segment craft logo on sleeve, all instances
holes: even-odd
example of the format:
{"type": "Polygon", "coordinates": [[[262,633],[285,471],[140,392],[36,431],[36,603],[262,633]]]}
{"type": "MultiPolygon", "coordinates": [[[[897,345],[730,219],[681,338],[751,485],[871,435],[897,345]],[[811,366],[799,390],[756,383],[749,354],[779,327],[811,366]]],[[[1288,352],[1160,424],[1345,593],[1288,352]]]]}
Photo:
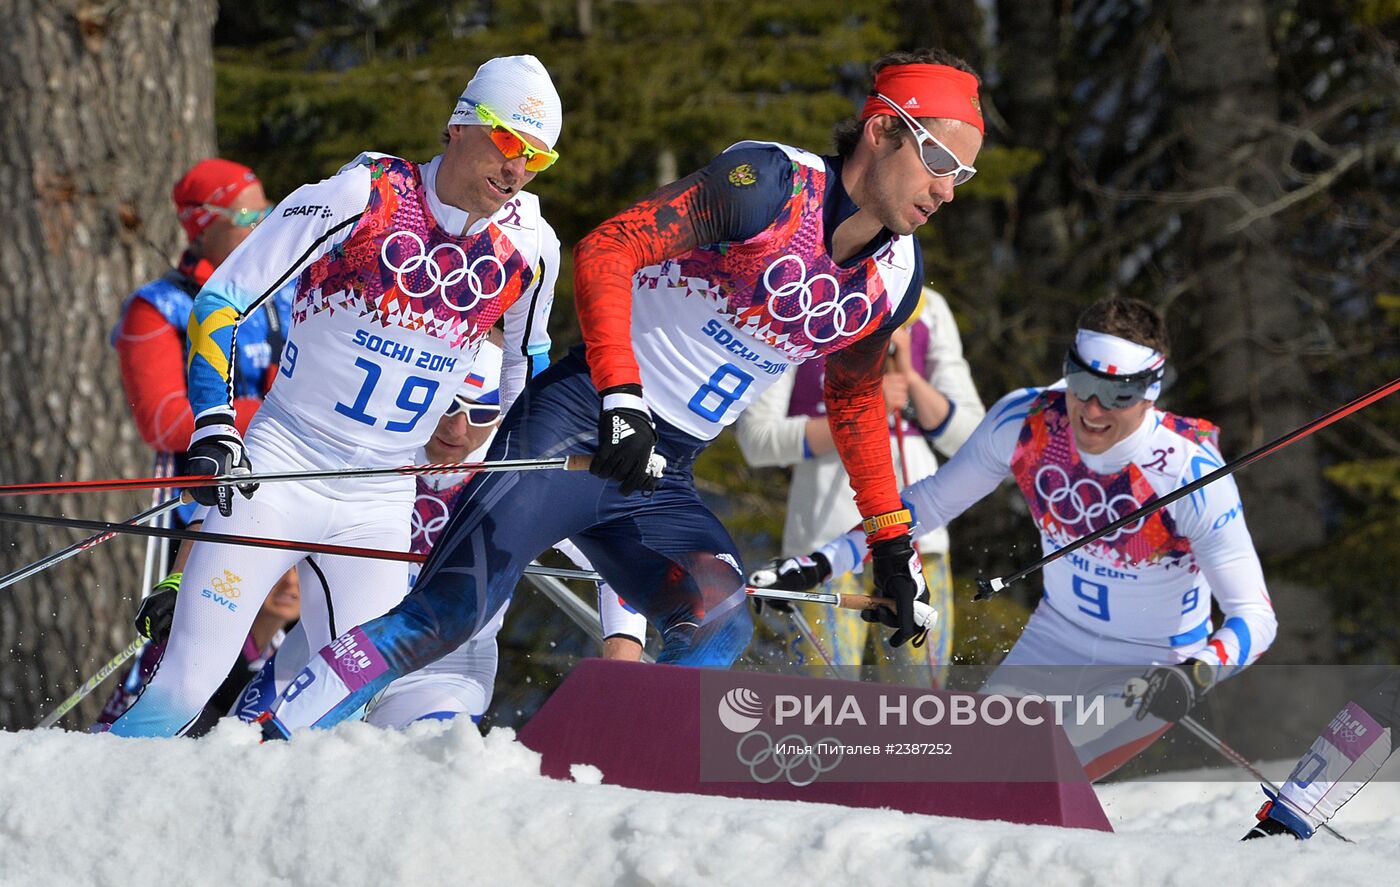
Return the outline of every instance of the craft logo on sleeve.
{"type": "Polygon", "coordinates": [[[293,206],[285,208],[282,214],[283,217],[302,216],[308,216],[313,217],[318,216],[323,219],[331,218],[332,210],[330,206],[320,205],[302,205],[300,206],[293,206]]]}
{"type": "Polygon", "coordinates": [[[737,187],[745,187],[754,185],[757,180],[756,172],[753,166],[747,163],[742,163],[732,169],[728,175],[728,181],[733,185],[737,187]]]}

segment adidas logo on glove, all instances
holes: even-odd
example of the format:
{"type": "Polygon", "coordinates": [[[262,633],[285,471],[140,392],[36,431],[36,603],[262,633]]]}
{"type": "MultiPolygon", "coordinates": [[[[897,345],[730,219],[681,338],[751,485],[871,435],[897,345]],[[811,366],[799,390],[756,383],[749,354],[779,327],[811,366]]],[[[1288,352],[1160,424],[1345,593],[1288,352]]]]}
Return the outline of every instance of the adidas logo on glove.
{"type": "Polygon", "coordinates": [[[612,432],[611,443],[616,444],[635,433],[635,429],[621,417],[614,415],[612,423],[612,432]]]}

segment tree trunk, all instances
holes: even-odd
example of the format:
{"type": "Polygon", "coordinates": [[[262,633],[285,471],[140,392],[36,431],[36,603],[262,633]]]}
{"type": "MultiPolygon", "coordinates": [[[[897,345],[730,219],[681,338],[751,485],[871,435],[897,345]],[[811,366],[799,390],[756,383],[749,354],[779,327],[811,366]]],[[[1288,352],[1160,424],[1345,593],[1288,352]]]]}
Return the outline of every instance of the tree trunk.
{"type": "Polygon", "coordinates": [[[1061,9],[1056,4],[1003,0],[997,3],[1002,84],[999,94],[1001,115],[1012,128],[1007,140],[1012,144],[1045,152],[1045,156],[1017,195],[1015,241],[1018,257],[1018,273],[1039,288],[1056,278],[1069,246],[1069,230],[1061,184],[1059,77],[1057,68],[1060,56],[1061,9]]]}
{"type": "MultiPolygon", "coordinates": [[[[8,157],[0,167],[0,230],[0,268],[9,285],[0,289],[0,377],[7,381],[0,407],[0,483],[144,474],[152,462],[130,421],[109,336],[125,294],[163,272],[179,250],[180,234],[168,194],[178,175],[214,148],[211,32],[217,8],[213,0],[0,0],[0,15],[10,36],[0,41],[0,81],[7,91],[0,105],[0,138],[8,157]]],[[[143,544],[129,537],[112,541],[0,593],[0,728],[29,727],[133,637],[131,600],[138,595],[143,544]]],[[[89,494],[3,501],[0,507],[121,520],[142,509],[150,499],[132,494],[89,494]]],[[[0,565],[6,573],[78,538],[74,533],[0,524],[0,565]]],[[[75,727],[91,719],[106,692],[100,691],[66,722],[75,727]]]]}
{"type": "MultiPolygon", "coordinates": [[[[1215,415],[1233,417],[1224,434],[1227,451],[1237,456],[1287,432],[1324,410],[1311,390],[1296,353],[1306,334],[1302,304],[1288,275],[1289,263],[1273,219],[1264,218],[1239,231],[1231,230],[1250,204],[1261,207],[1280,196],[1286,140],[1278,128],[1280,105],[1277,84],[1277,60],[1271,48],[1264,0],[1173,0],[1171,28],[1180,126],[1186,134],[1185,168],[1187,189],[1234,188],[1239,196],[1195,204],[1184,220],[1186,253],[1201,329],[1199,354],[1210,382],[1209,398],[1215,415]]],[[[1317,545],[1323,538],[1321,484],[1316,445],[1305,439],[1239,475],[1250,526],[1260,553],[1283,553],[1317,545]]]]}

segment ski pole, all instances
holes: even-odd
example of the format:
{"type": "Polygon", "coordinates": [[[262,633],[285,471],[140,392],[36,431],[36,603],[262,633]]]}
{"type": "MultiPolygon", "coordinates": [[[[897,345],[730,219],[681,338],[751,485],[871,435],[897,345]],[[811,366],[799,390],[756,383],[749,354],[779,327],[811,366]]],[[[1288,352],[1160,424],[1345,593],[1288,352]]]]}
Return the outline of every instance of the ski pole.
{"type": "MultiPolygon", "coordinates": [[[[1225,758],[1251,774],[1276,795],[1280,792],[1279,787],[1269,780],[1246,758],[1242,754],[1235,750],[1193,718],[1186,715],[1177,722],[1225,758]]],[[[1350,843],[1355,843],[1325,823],[1320,827],[1339,840],[1350,843]]]]}
{"type": "MultiPolygon", "coordinates": [[[[114,537],[116,531],[99,533],[79,542],[54,552],[34,562],[0,578],[0,590],[45,570],[84,551],[94,547],[114,537]]],[[[159,517],[180,505],[182,499],[176,495],[128,519],[125,524],[136,524],[159,517]]]]}
{"type": "Polygon", "coordinates": [[[533,574],[527,574],[526,578],[594,641],[601,645],[603,640],[600,618],[581,600],[571,592],[557,578],[533,574]]]}
{"type": "MultiPolygon", "coordinates": [[[[748,596],[762,599],[818,603],[836,606],[844,609],[867,610],[880,606],[884,606],[893,610],[896,605],[891,599],[863,594],[809,591],[792,591],[748,586],[745,590],[748,596]]],[[[915,601],[915,621],[917,626],[926,629],[931,629],[936,621],[938,613],[931,606],[920,601],[915,601]]]]}
{"type": "Polygon", "coordinates": [[[202,487],[325,480],[487,472],[561,469],[566,470],[586,470],[591,462],[592,455],[573,455],[541,459],[524,459],[466,463],[439,463],[390,467],[369,467],[219,476],[206,475],[67,481],[44,483],[0,485],[0,496],[14,496],[77,492],[90,492],[202,487]]]}
{"type": "Polygon", "coordinates": [[[40,729],[48,729],[95,689],[109,676],[131,657],[137,654],[148,641],[146,637],[140,637],[105,664],[77,690],[36,726],[40,729]]]}
{"type": "Polygon", "coordinates": [[[1041,569],[1050,563],[1159,510],[1238,470],[1275,452],[1393,393],[1400,388],[1400,377],[1375,390],[1329,412],[1240,458],[1162,497],[1154,499],[1119,519],[1060,548],[1028,566],[1004,578],[977,577],[978,591],[974,597],[975,601],[985,600],[1015,582],[1041,569]]]}
{"type": "MultiPolygon", "coordinates": [[[[185,540],[250,547],[266,547],[287,550],[371,559],[419,563],[425,562],[429,556],[422,554],[321,543],[147,526],[91,520],[0,512],[0,521],[84,529],[94,529],[109,533],[185,540]]],[[[597,572],[551,567],[535,564],[527,564],[523,571],[528,574],[558,578],[599,582],[603,579],[597,572]]]]}
{"type": "Polygon", "coordinates": [[[525,569],[526,573],[539,576],[603,583],[605,580],[595,571],[552,567],[531,563],[525,569]]]}
{"type": "MultiPolygon", "coordinates": [[[[158,537],[251,547],[261,547],[372,559],[424,563],[428,555],[313,542],[156,527],[73,518],[0,512],[0,521],[94,530],[111,533],[158,537]]],[[[895,607],[891,600],[863,594],[839,594],[834,592],[792,591],[746,587],[749,596],[770,599],[821,603],[849,609],[864,610],[879,606],[895,607]]],[[[524,567],[524,572],[535,575],[600,582],[603,578],[594,571],[575,570],[531,564],[524,567]]],[[[929,628],[938,615],[929,605],[916,601],[915,623],[929,628]]]]}
{"type": "MultiPolygon", "coordinates": [[[[149,590],[164,573],[166,567],[171,563],[170,548],[172,540],[165,539],[147,538],[143,562],[142,581],[140,587],[143,597],[149,594],[149,590]]],[[[166,451],[162,451],[157,453],[152,475],[159,477],[169,476],[176,473],[176,454],[166,451]]],[[[153,523],[157,526],[169,527],[174,525],[169,513],[153,523]]],[[[151,490],[151,504],[158,504],[165,490],[151,490]]],[[[192,495],[187,498],[182,497],[182,501],[192,501],[192,495]]]]}
{"type": "Polygon", "coordinates": [[[840,679],[841,675],[835,664],[834,657],[829,653],[824,644],[814,631],[809,621],[797,608],[792,608],[789,612],[790,617],[798,629],[807,639],[816,651],[833,677],[840,679]]]}

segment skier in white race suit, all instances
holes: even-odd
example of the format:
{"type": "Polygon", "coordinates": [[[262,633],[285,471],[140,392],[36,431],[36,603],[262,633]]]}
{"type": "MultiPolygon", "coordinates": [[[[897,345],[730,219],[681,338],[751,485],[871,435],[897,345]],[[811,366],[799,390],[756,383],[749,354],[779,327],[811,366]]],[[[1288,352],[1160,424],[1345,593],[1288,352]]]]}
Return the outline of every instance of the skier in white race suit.
{"type": "MultiPolygon", "coordinates": [[[[545,68],[531,55],[487,60],[468,84],[444,132],[444,152],[424,165],[380,154],[362,154],[330,178],[295,190],[212,275],[195,300],[188,332],[187,374],[196,427],[189,448],[190,470],[197,474],[291,471],[406,464],[426,442],[473,366],[479,345],[498,321],[504,322],[505,349],[501,396],[507,407],[524,385],[532,366],[548,363],[547,318],[559,265],[559,241],[525,186],[553,161],[563,113],[545,68]],[[244,442],[234,426],[229,373],[239,322],[290,281],[296,281],[292,318],[277,377],[244,442]]],[[[183,575],[168,648],[143,694],[110,730],[119,736],[177,735],[191,722],[217,686],[268,589],[290,566],[301,565],[302,619],[310,649],[317,649],[348,627],[382,614],[406,594],[406,564],[294,552],[197,544],[183,575]]],[[[414,480],[400,477],[264,485],[224,486],[195,490],[196,499],[216,507],[206,530],[401,551],[409,549],[414,480]],[[234,488],[251,500],[234,504],[234,488]]]]}
{"type": "MultiPolygon", "coordinates": [[[[1254,662],[1272,644],[1277,628],[1262,570],[1246,525],[1236,483],[1227,477],[1044,567],[1044,593],[1020,639],[982,689],[988,693],[1081,696],[1089,712],[1091,699],[1102,697],[1102,719],[1067,717],[1064,726],[1090,779],[1101,778],[1123,764],[1185,716],[1211,686],[1254,662]],[[1226,617],[1218,627],[1211,622],[1212,597],[1226,617]]],[[[1049,387],[1017,390],[998,401],[956,455],[936,474],[905,489],[904,500],[922,529],[943,526],[991,492],[1010,474],[1023,493],[1047,554],[1222,466],[1215,425],[1157,409],[1168,349],[1166,325],[1155,309],[1137,300],[1109,299],[1085,312],[1065,362],[1065,378],[1049,387]]],[[[776,561],[750,577],[755,585],[803,590],[858,566],[866,551],[860,532],[837,537],[810,556],[776,561]]]]}

